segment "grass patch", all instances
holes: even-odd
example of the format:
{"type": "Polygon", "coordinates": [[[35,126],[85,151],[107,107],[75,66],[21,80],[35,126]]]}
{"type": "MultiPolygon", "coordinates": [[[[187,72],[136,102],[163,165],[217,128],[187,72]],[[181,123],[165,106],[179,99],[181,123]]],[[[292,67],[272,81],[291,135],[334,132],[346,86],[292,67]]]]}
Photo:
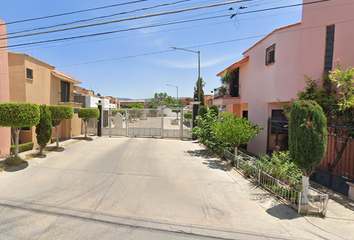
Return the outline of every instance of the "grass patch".
{"type": "Polygon", "coordinates": [[[21,165],[24,161],[19,157],[14,156],[10,156],[5,159],[5,164],[9,166],[17,166],[21,165]]]}
{"type": "Polygon", "coordinates": [[[43,156],[50,152],[51,151],[43,151],[42,154],[39,154],[39,152],[37,153],[32,154],[28,154],[25,159],[26,161],[31,159],[43,156]]]}

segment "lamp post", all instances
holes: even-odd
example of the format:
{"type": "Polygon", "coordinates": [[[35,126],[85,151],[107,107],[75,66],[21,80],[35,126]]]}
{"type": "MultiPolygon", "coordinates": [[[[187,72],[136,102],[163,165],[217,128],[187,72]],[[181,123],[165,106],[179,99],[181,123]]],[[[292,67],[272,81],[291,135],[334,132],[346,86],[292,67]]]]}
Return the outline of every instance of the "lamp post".
{"type": "MultiPolygon", "coordinates": [[[[165,84],[168,86],[175,87],[177,90],[177,98],[176,101],[177,99],[176,105],[178,108],[178,86],[171,85],[169,84],[165,84]]],[[[177,112],[177,120],[178,118],[178,111],[180,110],[176,110],[177,112]]]]}
{"type": "Polygon", "coordinates": [[[176,50],[182,50],[191,52],[196,53],[198,53],[198,99],[199,103],[201,101],[200,96],[201,89],[200,74],[200,51],[196,51],[188,49],[181,48],[175,47],[169,47],[176,50]]]}
{"type": "Polygon", "coordinates": [[[169,84],[165,84],[168,86],[175,87],[177,90],[177,100],[176,98],[177,101],[177,105],[178,103],[178,86],[171,85],[169,84]]]}

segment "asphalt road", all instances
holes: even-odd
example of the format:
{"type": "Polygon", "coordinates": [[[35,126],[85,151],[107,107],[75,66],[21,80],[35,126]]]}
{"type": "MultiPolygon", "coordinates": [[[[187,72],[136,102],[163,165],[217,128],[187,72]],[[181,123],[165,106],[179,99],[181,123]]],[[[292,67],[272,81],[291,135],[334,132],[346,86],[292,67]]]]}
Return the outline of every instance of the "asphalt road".
{"type": "Polygon", "coordinates": [[[65,147],[62,151],[49,153],[46,158],[37,158],[29,161],[29,165],[25,169],[0,174],[0,239],[300,239],[323,239],[314,231],[302,226],[300,221],[296,227],[279,222],[279,218],[291,218],[296,219],[300,217],[291,209],[282,205],[276,205],[273,211],[265,211],[264,206],[270,202],[274,203],[275,199],[269,200],[269,195],[257,188],[241,177],[228,165],[207,155],[205,150],[197,143],[187,141],[144,138],[101,138],[91,141],[81,141],[65,147]],[[275,218],[275,211],[282,215],[275,218]]]}

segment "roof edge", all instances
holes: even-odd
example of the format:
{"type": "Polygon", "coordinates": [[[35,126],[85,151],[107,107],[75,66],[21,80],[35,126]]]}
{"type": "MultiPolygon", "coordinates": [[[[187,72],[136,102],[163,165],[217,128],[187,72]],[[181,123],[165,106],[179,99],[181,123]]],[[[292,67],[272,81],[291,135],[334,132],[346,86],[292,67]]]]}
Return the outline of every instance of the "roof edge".
{"type": "Polygon", "coordinates": [[[260,40],[255,44],[244,52],[243,51],[243,55],[250,51],[251,50],[265,40],[272,35],[279,31],[289,28],[301,25],[302,23],[303,22],[298,22],[293,24],[292,24],[278,28],[274,30],[270,33],[260,40]]]}

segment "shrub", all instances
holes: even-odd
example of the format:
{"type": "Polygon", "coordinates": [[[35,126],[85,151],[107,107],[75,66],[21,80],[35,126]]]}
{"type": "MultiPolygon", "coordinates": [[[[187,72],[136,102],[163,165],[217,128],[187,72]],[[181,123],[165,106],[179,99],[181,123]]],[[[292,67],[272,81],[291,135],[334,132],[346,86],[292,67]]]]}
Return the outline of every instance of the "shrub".
{"type": "Polygon", "coordinates": [[[62,120],[68,119],[72,119],[73,115],[73,108],[72,106],[60,105],[53,105],[49,107],[51,113],[51,117],[53,121],[53,125],[55,126],[56,130],[56,139],[57,147],[59,147],[59,134],[58,132],[59,126],[62,120]]]}
{"type": "Polygon", "coordinates": [[[184,118],[187,119],[192,119],[192,113],[184,113],[184,118]]]}
{"type": "Polygon", "coordinates": [[[290,154],[287,150],[286,152],[279,152],[279,154],[275,153],[274,151],[272,155],[266,155],[257,160],[258,165],[261,170],[278,179],[285,182],[286,181],[290,182],[290,185],[296,186],[298,182],[301,178],[302,173],[300,168],[298,168],[290,158],[290,154]]]}
{"type": "MultiPolygon", "coordinates": [[[[29,143],[19,144],[19,152],[23,152],[25,151],[32,150],[34,146],[34,142],[27,142],[29,143]]],[[[10,148],[11,153],[15,154],[13,153],[15,153],[16,146],[14,145],[13,144],[10,148]]]]}
{"type": "Polygon", "coordinates": [[[201,106],[199,110],[199,115],[202,117],[206,116],[205,115],[208,111],[207,107],[203,106],[201,106]]]}
{"type": "Polygon", "coordinates": [[[10,156],[5,159],[5,164],[9,166],[18,166],[22,164],[24,162],[20,157],[16,156],[10,156]]]}
{"type": "Polygon", "coordinates": [[[148,106],[148,108],[153,109],[157,109],[158,107],[158,105],[154,103],[150,103],[148,106]]]}
{"type": "Polygon", "coordinates": [[[51,143],[52,143],[56,142],[56,138],[55,137],[51,137],[51,143]]]}
{"type": "Polygon", "coordinates": [[[250,141],[256,136],[263,130],[259,125],[255,125],[250,121],[244,118],[238,118],[236,114],[221,113],[222,120],[219,124],[215,124],[212,130],[215,131],[217,139],[222,142],[232,144],[235,148],[235,157],[237,154],[237,148],[241,145],[246,144],[250,141]]]}
{"type": "Polygon", "coordinates": [[[15,133],[15,156],[18,156],[19,149],[18,145],[19,141],[19,134],[22,127],[26,127],[33,126],[38,124],[40,117],[40,113],[38,104],[28,103],[4,102],[6,103],[0,103],[0,126],[8,127],[12,127],[15,133]]]}
{"type": "Polygon", "coordinates": [[[219,115],[219,113],[218,106],[214,105],[212,105],[211,107],[210,105],[209,111],[214,111],[217,116],[219,115]]]}
{"type": "Polygon", "coordinates": [[[99,118],[100,116],[100,114],[99,109],[95,108],[80,108],[78,112],[78,117],[83,119],[85,126],[85,139],[87,136],[87,124],[89,120],[90,119],[95,118],[99,118]]]}
{"type": "Polygon", "coordinates": [[[211,112],[206,113],[204,117],[198,116],[196,118],[197,126],[193,128],[192,132],[199,140],[202,143],[208,148],[214,152],[220,153],[221,150],[226,147],[226,144],[224,144],[220,141],[216,139],[216,135],[214,130],[213,132],[213,126],[218,123],[218,119],[214,112],[210,111],[211,112]]]}
{"type": "Polygon", "coordinates": [[[37,141],[40,147],[40,154],[42,154],[42,152],[47,143],[50,139],[52,134],[52,125],[51,114],[49,108],[44,104],[40,106],[40,121],[36,126],[37,141]]]}
{"type": "Polygon", "coordinates": [[[302,171],[303,175],[302,180],[303,178],[303,200],[302,204],[308,204],[307,196],[308,192],[309,177],[315,170],[317,165],[321,163],[325,154],[327,146],[327,123],[326,118],[322,109],[317,103],[313,101],[299,100],[292,103],[290,112],[289,129],[289,145],[290,155],[294,162],[302,171]]]}

